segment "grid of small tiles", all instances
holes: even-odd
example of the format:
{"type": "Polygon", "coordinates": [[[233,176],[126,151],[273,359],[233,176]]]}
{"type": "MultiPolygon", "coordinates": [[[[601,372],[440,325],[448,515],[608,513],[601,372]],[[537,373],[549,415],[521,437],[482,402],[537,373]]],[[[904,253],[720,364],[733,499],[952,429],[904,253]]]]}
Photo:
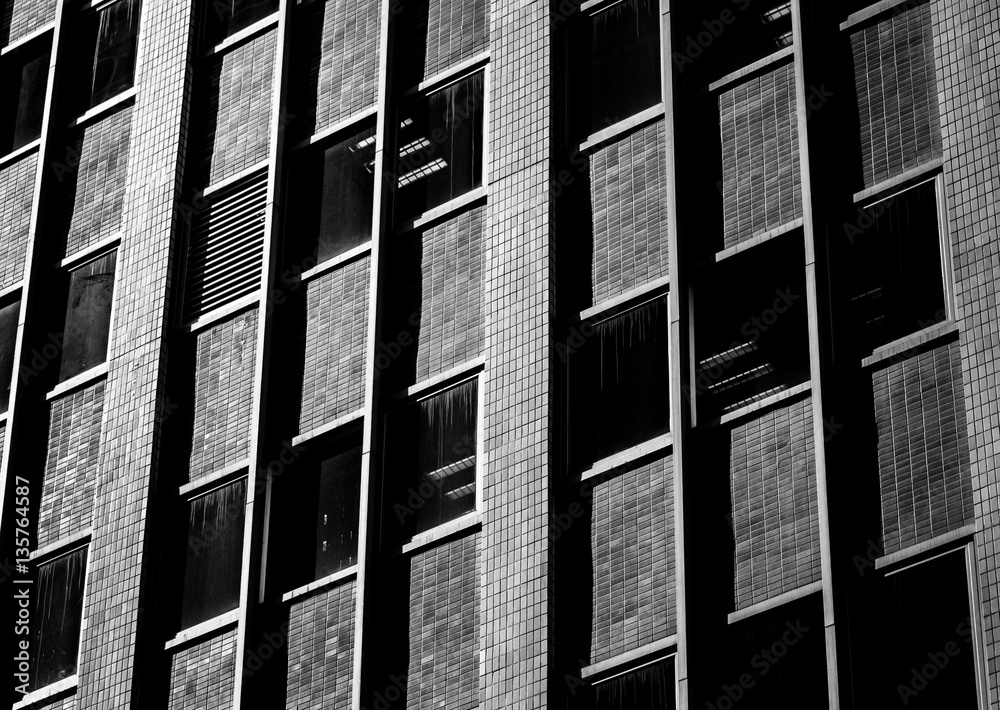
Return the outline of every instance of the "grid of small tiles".
{"type": "Polygon", "coordinates": [[[289,611],[286,710],[317,707],[326,710],[349,710],[351,703],[351,691],[354,633],[355,582],[351,581],[331,589],[292,603],[289,611]]]}
{"type": "Polygon", "coordinates": [[[0,171],[0,225],[4,225],[0,231],[0,290],[22,280],[26,254],[33,193],[37,162],[37,153],[32,153],[0,171]]]}
{"type": "Polygon", "coordinates": [[[90,525],[98,472],[101,426],[105,389],[103,380],[91,386],[55,400],[51,405],[48,445],[38,522],[37,545],[43,547],[82,530],[90,525]]]}
{"type": "Polygon", "coordinates": [[[722,140],[722,183],[724,214],[724,246],[728,248],[793,221],[801,216],[800,168],[795,104],[794,65],[786,64],[769,72],[739,84],[720,94],[719,103],[722,140]]]}
{"type": "Polygon", "coordinates": [[[959,344],[954,342],[874,372],[872,376],[878,441],[878,466],[882,504],[883,549],[888,554],[957,529],[973,521],[973,496],[959,344]]]}
{"type": "Polygon", "coordinates": [[[407,676],[407,710],[429,710],[434,707],[461,710],[477,707],[479,698],[478,672],[479,650],[479,572],[476,534],[467,536],[415,554],[410,560],[409,637],[409,664],[407,676]]]}
{"type": "Polygon", "coordinates": [[[169,699],[167,710],[229,710],[232,706],[235,670],[236,630],[230,630],[209,640],[176,652],[171,659],[169,699]]]}
{"type": "Polygon", "coordinates": [[[8,38],[6,44],[12,43],[19,39],[28,35],[49,23],[54,22],[57,4],[56,0],[6,0],[2,13],[2,25],[0,25],[0,39],[8,38]]]}
{"type": "Polygon", "coordinates": [[[79,161],[78,167],[71,171],[66,165],[58,164],[52,166],[56,176],[65,191],[65,256],[71,255],[120,231],[125,197],[129,157],[129,149],[133,109],[127,107],[90,126],[67,148],[68,164],[79,161]]]}
{"type": "Polygon", "coordinates": [[[593,521],[591,530],[593,609],[590,662],[597,663],[664,639],[676,632],[676,619],[672,459],[667,457],[637,467],[595,487],[593,494],[593,521]]]}
{"type": "Polygon", "coordinates": [[[309,282],[305,292],[305,350],[299,427],[301,432],[307,432],[363,407],[364,393],[365,343],[368,318],[368,298],[370,275],[370,258],[366,256],[309,282]]]}
{"type": "Polygon", "coordinates": [[[45,702],[32,706],[33,710],[37,708],[37,710],[76,710],[77,706],[77,698],[73,695],[69,695],[49,702],[45,702]]]}
{"type": "Polygon", "coordinates": [[[407,61],[422,62],[422,72],[416,77],[418,81],[426,80],[489,49],[489,3],[485,0],[418,0],[407,7],[403,54],[407,61]]]}
{"type": "Polygon", "coordinates": [[[739,610],[818,580],[821,576],[820,541],[812,420],[812,399],[807,399],[778,408],[745,423],[734,426],[731,432],[730,471],[732,506],[732,525],[735,542],[735,609],[739,610]]]}
{"type": "Polygon", "coordinates": [[[864,185],[870,187],[939,156],[942,150],[940,120],[937,97],[934,46],[930,2],[906,4],[887,18],[853,34],[851,40],[859,105],[864,185]]]}
{"type": "Polygon", "coordinates": [[[668,274],[667,231],[668,227],[665,146],[665,121],[660,120],[596,151],[590,158],[591,176],[591,207],[593,219],[592,291],[594,303],[599,303],[668,274]]]}
{"type": "Polygon", "coordinates": [[[210,68],[210,84],[206,114],[211,120],[204,138],[205,151],[203,157],[204,182],[201,187],[215,184],[267,159],[268,151],[273,79],[277,41],[277,31],[273,30],[228,52],[210,68]]]}
{"type": "Polygon", "coordinates": [[[408,314],[402,319],[403,327],[412,329],[411,334],[415,341],[415,381],[419,382],[482,355],[485,339],[483,289],[485,258],[484,229],[485,207],[477,207],[410,238],[404,247],[394,254],[393,270],[398,276],[398,283],[406,284],[406,296],[400,297],[393,307],[408,314]]]}
{"type": "Polygon", "coordinates": [[[304,7],[302,17],[303,34],[293,61],[304,70],[292,78],[300,83],[296,85],[295,108],[301,114],[292,118],[306,135],[317,133],[374,105],[377,100],[380,0],[328,0],[304,7]]]}
{"type": "Polygon", "coordinates": [[[188,480],[194,480],[222,469],[247,457],[249,452],[257,315],[254,308],[195,335],[196,358],[193,401],[194,406],[192,444],[188,480]]]}

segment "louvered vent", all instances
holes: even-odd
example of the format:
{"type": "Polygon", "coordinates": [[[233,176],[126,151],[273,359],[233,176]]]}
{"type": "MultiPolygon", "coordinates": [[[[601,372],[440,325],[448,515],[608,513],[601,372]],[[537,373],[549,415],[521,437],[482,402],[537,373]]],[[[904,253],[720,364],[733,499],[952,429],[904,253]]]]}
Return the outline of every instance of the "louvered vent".
{"type": "Polygon", "coordinates": [[[209,206],[194,217],[189,249],[185,305],[185,320],[190,321],[207,312],[255,291],[259,287],[262,269],[267,173],[262,171],[213,198],[209,206]]]}

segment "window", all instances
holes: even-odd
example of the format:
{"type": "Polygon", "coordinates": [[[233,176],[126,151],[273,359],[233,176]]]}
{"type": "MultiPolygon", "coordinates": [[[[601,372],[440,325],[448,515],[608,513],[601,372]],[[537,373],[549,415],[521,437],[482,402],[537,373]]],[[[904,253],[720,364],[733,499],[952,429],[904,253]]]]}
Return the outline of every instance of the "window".
{"type": "Polygon", "coordinates": [[[583,120],[580,132],[588,135],[608,127],[658,103],[661,99],[660,74],[660,23],[658,3],[653,0],[622,0],[585,17],[585,27],[579,28],[578,43],[570,69],[575,78],[572,94],[578,103],[572,112],[583,120]]]}
{"type": "Polygon", "coordinates": [[[82,112],[107,100],[132,87],[134,78],[141,0],[118,0],[112,4],[83,18],[74,38],[74,58],[79,64],[80,77],[74,88],[77,93],[74,109],[82,112]]]}
{"type": "MultiPolygon", "coordinates": [[[[595,461],[666,433],[669,428],[669,307],[665,296],[578,330],[583,342],[571,353],[570,368],[571,389],[569,402],[571,466],[575,469],[585,468],[595,461]]],[[[573,348],[572,337],[566,348],[573,348]]]]}
{"type": "Polygon", "coordinates": [[[110,327],[110,321],[116,260],[116,252],[111,252],[88,263],[70,272],[64,332],[62,338],[63,348],[59,377],[60,383],[103,362],[106,358],[110,327]]]}
{"type": "Polygon", "coordinates": [[[397,222],[405,221],[474,189],[482,185],[483,149],[484,72],[478,72],[417,100],[404,108],[401,114],[398,140],[397,187],[395,198],[395,217],[397,222]]]}
{"type": "Polygon", "coordinates": [[[14,355],[20,306],[20,301],[14,301],[0,308],[0,413],[8,411],[11,386],[14,365],[14,355]]]}
{"type": "Polygon", "coordinates": [[[620,674],[603,681],[595,682],[592,689],[593,699],[593,710],[673,710],[676,706],[676,696],[673,657],[644,665],[632,671],[620,674]]]}
{"type": "Polygon", "coordinates": [[[48,39],[36,40],[0,61],[0,85],[2,92],[0,101],[0,155],[10,153],[39,138],[41,131],[48,75],[50,50],[48,39]]]}
{"type": "Polygon", "coordinates": [[[478,385],[475,379],[406,406],[389,416],[387,472],[389,499],[384,514],[392,527],[399,531],[404,539],[426,531],[476,509],[477,398],[478,385]]]}
{"type": "Polygon", "coordinates": [[[316,151],[307,149],[292,172],[288,229],[290,239],[299,252],[294,257],[299,260],[312,256],[318,264],[371,240],[374,185],[375,129],[370,126],[347,139],[316,151]]]}
{"type": "Polygon", "coordinates": [[[239,31],[267,17],[278,10],[278,0],[206,0],[207,9],[205,17],[205,35],[207,43],[214,44],[239,31]]]}
{"type": "Polygon", "coordinates": [[[216,617],[237,607],[239,602],[246,498],[246,480],[242,479],[194,498],[186,503],[188,519],[181,610],[181,627],[186,628],[216,617]]]}
{"type": "Polygon", "coordinates": [[[848,230],[849,260],[841,271],[848,286],[852,325],[863,350],[868,351],[947,319],[938,217],[937,180],[929,181],[869,205],[857,214],[857,224],[848,230]]]}
{"type": "Polygon", "coordinates": [[[33,633],[32,648],[32,690],[43,687],[76,674],[82,613],[87,555],[87,547],[82,547],[38,565],[35,612],[32,618],[33,633]]]}
{"type": "Polygon", "coordinates": [[[272,541],[269,545],[273,559],[280,559],[280,583],[285,591],[333,574],[357,563],[361,465],[361,444],[355,435],[299,462],[291,469],[274,479],[272,509],[272,541]]]}

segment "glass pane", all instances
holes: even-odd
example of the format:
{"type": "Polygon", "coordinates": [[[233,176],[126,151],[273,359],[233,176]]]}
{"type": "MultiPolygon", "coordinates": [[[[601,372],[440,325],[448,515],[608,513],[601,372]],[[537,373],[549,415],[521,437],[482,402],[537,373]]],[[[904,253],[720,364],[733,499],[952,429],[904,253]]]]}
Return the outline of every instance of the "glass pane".
{"type": "Polygon", "coordinates": [[[594,710],[673,710],[675,706],[675,686],[672,658],[645,666],[595,685],[594,690],[594,710]]]}
{"type": "Polygon", "coordinates": [[[399,136],[395,213],[397,222],[405,221],[482,185],[483,137],[483,73],[479,72],[407,106],[401,113],[399,136]]]}
{"type": "Polygon", "coordinates": [[[585,467],[594,461],[643,442],[667,432],[669,419],[669,353],[667,345],[669,330],[667,298],[661,298],[596,324],[580,336],[586,339],[572,360],[573,385],[570,406],[574,420],[571,432],[575,467],[585,467]]]}
{"type": "Polygon", "coordinates": [[[20,302],[16,301],[0,308],[0,413],[7,411],[9,402],[14,360],[14,353],[18,319],[20,307],[20,302]]]}
{"type": "Polygon", "coordinates": [[[194,499],[187,504],[188,514],[181,620],[181,628],[186,628],[220,615],[237,607],[239,600],[246,497],[246,479],[241,480],[194,499]]]}
{"type": "Polygon", "coordinates": [[[97,32],[93,60],[91,96],[89,106],[94,106],[114,96],[131,87],[133,83],[140,8],[140,0],[120,0],[98,13],[97,32]]]}
{"type": "Polygon", "coordinates": [[[47,46],[44,51],[35,51],[23,57],[21,51],[1,69],[6,75],[3,85],[3,134],[0,138],[0,153],[6,154],[35,140],[40,137],[48,72],[49,54],[47,46]]]}
{"type": "Polygon", "coordinates": [[[652,0],[624,0],[596,14],[591,18],[590,85],[590,133],[596,132],[660,102],[660,70],[658,5],[652,0]]]}
{"type": "Polygon", "coordinates": [[[278,0],[209,0],[206,20],[207,42],[211,44],[216,43],[237,32],[274,13],[278,7],[278,0]]]}
{"type": "Polygon", "coordinates": [[[33,673],[32,688],[37,689],[71,676],[76,672],[82,611],[87,553],[87,548],[82,548],[38,566],[37,574],[37,598],[35,606],[36,612],[32,620],[34,634],[33,673]]]}
{"type": "Polygon", "coordinates": [[[385,514],[391,525],[401,530],[404,538],[429,530],[475,509],[476,463],[477,382],[473,380],[407,407],[392,416],[389,429],[389,473],[392,483],[389,504],[385,514]]]}
{"type": "Polygon", "coordinates": [[[107,352],[116,258],[116,253],[112,252],[71,272],[63,341],[63,352],[59,378],[61,382],[105,361],[107,352]]]}
{"type": "Polygon", "coordinates": [[[290,196],[293,204],[289,217],[290,240],[302,246],[299,258],[314,257],[317,263],[330,259],[370,240],[371,236],[374,184],[373,163],[375,155],[375,130],[372,126],[347,140],[312,154],[302,162],[292,176],[293,185],[290,196]]]}

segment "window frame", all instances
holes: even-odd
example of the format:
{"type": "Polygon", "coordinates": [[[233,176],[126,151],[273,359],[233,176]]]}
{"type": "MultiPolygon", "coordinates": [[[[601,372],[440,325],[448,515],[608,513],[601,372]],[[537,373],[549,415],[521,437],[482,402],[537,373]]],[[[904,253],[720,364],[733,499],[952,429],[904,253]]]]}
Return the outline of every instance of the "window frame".
{"type": "MultiPolygon", "coordinates": [[[[95,77],[95,67],[91,67],[81,72],[81,78],[86,78],[90,85],[90,90],[81,90],[79,96],[73,94],[67,107],[69,116],[77,123],[102,111],[103,107],[117,105],[138,88],[138,80],[139,58],[143,47],[143,13],[147,0],[139,0],[138,17],[136,21],[135,44],[130,86],[97,102],[93,102],[93,85],[95,77]]],[[[85,23],[97,20],[98,28],[92,44],[89,30],[85,38],[87,47],[92,46],[96,53],[99,40],[99,13],[124,0],[102,0],[79,8],[73,20],[81,25],[77,32],[86,28],[85,23]]],[[[78,34],[71,38],[71,50],[75,51],[80,49],[78,43],[82,36],[78,34]]]]}
{"type": "Polygon", "coordinates": [[[63,310],[60,315],[63,337],[59,355],[59,367],[55,374],[56,382],[49,393],[61,392],[75,383],[88,380],[107,366],[115,343],[114,336],[117,312],[117,296],[119,288],[120,264],[119,254],[120,248],[120,238],[116,237],[107,244],[98,244],[94,250],[81,252],[66,259],[61,263],[59,271],[64,284],[65,292],[59,303],[62,309],[68,309],[71,280],[71,273],[113,253],[115,254],[115,268],[111,285],[112,289],[108,323],[108,334],[104,357],[102,361],[66,379],[60,379],[62,360],[65,350],[66,312],[63,310]]]}
{"type": "MultiPolygon", "coordinates": [[[[668,642],[666,650],[653,651],[643,658],[621,661],[607,668],[601,668],[606,662],[592,666],[595,670],[590,673],[583,673],[587,691],[590,695],[592,702],[596,705],[596,690],[599,685],[632,673],[648,666],[670,661],[674,692],[674,704],[675,710],[680,707],[678,703],[679,695],[679,681],[677,673],[677,659],[678,655],[676,635],[666,638],[668,642]]],[[[615,659],[611,659],[609,663],[614,663],[615,659]]]]}
{"type": "MultiPolygon", "coordinates": [[[[20,96],[14,97],[12,101],[15,111],[14,119],[9,127],[11,131],[9,138],[11,146],[8,150],[5,145],[9,136],[4,135],[0,144],[0,158],[6,164],[6,159],[26,152],[38,145],[46,128],[46,109],[50,100],[49,88],[52,81],[53,45],[53,35],[50,29],[36,36],[31,36],[21,43],[14,43],[4,55],[0,56],[0,72],[6,75],[1,88],[7,89],[7,77],[14,77],[12,69],[16,66],[21,74],[26,64],[41,59],[44,63],[44,85],[41,90],[41,113],[39,117],[38,136],[19,146],[15,146],[16,124],[16,115],[20,106],[20,96]]],[[[4,96],[5,101],[11,98],[4,96]]],[[[7,126],[2,126],[5,132],[7,126]]]]}

